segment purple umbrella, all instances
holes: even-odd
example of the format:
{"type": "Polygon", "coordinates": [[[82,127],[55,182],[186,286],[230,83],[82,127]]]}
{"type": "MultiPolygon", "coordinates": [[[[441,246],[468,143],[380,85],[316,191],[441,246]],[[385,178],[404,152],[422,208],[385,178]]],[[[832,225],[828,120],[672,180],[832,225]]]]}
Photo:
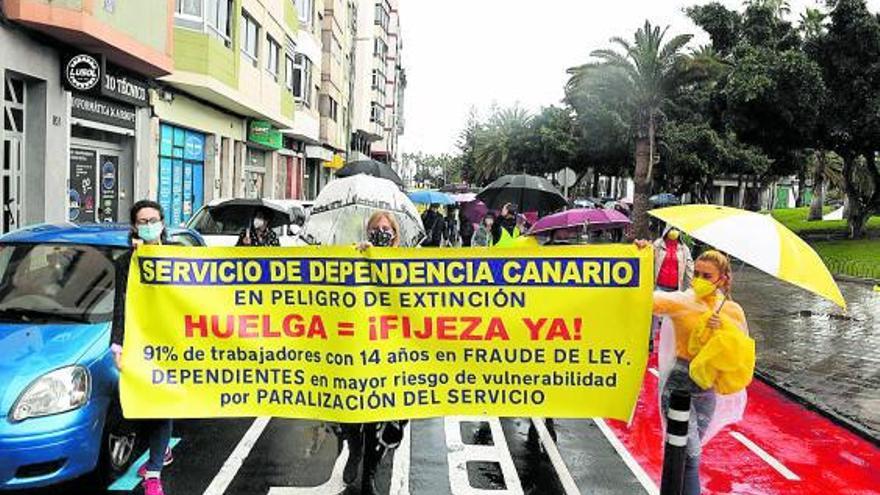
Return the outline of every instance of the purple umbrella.
{"type": "Polygon", "coordinates": [[[461,208],[466,218],[473,224],[480,223],[488,211],[487,206],[481,201],[477,200],[461,204],[461,208]]]}
{"type": "Polygon", "coordinates": [[[545,232],[568,227],[586,225],[591,229],[605,229],[622,227],[631,223],[631,220],[621,213],[615,210],[597,209],[571,209],[541,218],[530,230],[530,234],[535,234],[541,232],[545,232]]]}

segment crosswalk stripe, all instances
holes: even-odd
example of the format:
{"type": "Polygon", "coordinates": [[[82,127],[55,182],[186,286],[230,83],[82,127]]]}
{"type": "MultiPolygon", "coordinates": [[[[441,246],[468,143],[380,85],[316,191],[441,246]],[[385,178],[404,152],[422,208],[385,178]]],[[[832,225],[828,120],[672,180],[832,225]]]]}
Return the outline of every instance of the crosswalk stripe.
{"type": "Polygon", "coordinates": [[[482,495],[490,493],[494,495],[523,495],[523,489],[506,441],[500,421],[497,417],[488,417],[478,416],[474,417],[456,416],[444,418],[445,434],[448,452],[447,454],[450,486],[452,495],[482,495]],[[479,461],[494,462],[500,465],[506,488],[505,490],[486,490],[474,488],[470,484],[467,467],[467,461],[479,461]],[[484,422],[489,424],[494,445],[468,445],[463,442],[460,425],[461,421],[484,422]]]}
{"type": "Polygon", "coordinates": [[[406,425],[401,442],[394,454],[393,459],[392,474],[389,491],[389,495],[410,495],[409,486],[409,482],[411,455],[411,429],[412,421],[406,425]]]}
{"type": "Polygon", "coordinates": [[[570,472],[564,462],[555,443],[550,435],[543,418],[530,418],[545,449],[546,453],[552,464],[562,485],[566,495],[580,495],[580,492],[570,472]]]}
{"type": "Polygon", "coordinates": [[[203,495],[223,495],[229,486],[256,443],[269,423],[271,419],[270,417],[260,417],[255,419],[248,430],[242,438],[205,491],[203,495]]]}

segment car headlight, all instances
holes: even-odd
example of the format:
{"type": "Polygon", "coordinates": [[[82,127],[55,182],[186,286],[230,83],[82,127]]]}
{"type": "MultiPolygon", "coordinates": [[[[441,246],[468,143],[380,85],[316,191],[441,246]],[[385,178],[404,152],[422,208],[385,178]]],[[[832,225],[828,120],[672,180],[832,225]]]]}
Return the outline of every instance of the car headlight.
{"type": "Polygon", "coordinates": [[[90,390],[90,376],[88,371],[85,367],[77,365],[58,369],[43,375],[31,383],[19,397],[14,405],[10,416],[12,421],[17,422],[29,418],[45,416],[62,413],[79,408],[88,401],[90,390]]]}

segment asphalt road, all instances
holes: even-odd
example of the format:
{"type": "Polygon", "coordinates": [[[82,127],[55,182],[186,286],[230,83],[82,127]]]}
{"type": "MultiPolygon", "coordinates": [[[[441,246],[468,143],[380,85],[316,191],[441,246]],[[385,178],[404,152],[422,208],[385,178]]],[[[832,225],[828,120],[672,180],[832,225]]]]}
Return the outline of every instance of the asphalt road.
{"type": "MultiPolygon", "coordinates": [[[[543,422],[529,419],[465,418],[439,418],[413,422],[409,425],[401,447],[383,458],[378,471],[377,484],[381,493],[394,495],[429,494],[478,495],[483,489],[499,495],[536,494],[546,495],[584,493],[599,494],[637,494],[646,492],[599,427],[592,421],[557,421],[555,427],[558,443],[553,441],[543,422]]],[[[343,486],[342,470],[349,451],[344,443],[340,444],[335,434],[316,422],[280,419],[256,419],[179,421],[175,425],[174,438],[180,438],[174,448],[175,462],[163,472],[165,490],[168,495],[226,494],[231,495],[357,495],[360,490],[343,486]]],[[[96,484],[94,480],[82,479],[34,493],[42,495],[143,493],[134,471],[111,487],[96,484]]]]}

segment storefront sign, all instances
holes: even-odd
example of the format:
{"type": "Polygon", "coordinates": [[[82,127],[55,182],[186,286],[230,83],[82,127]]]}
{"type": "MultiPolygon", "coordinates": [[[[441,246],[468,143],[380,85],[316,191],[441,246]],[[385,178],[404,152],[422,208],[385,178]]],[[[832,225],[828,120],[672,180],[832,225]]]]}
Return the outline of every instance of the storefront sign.
{"type": "Polygon", "coordinates": [[[136,125],[136,115],[134,107],[128,105],[115,103],[108,101],[99,99],[84,95],[74,93],[71,102],[71,116],[131,129],[135,129],[136,125]]]}
{"type": "Polygon", "coordinates": [[[102,56],[81,53],[68,56],[64,61],[62,68],[62,79],[65,87],[75,94],[85,94],[98,95],[115,100],[138,106],[149,106],[148,83],[130,75],[120,68],[106,62],[102,56]]]}
{"type": "Polygon", "coordinates": [[[66,59],[62,69],[63,71],[63,81],[66,87],[74,91],[85,92],[99,92],[103,74],[105,73],[103,57],[99,57],[88,54],[76,54],[66,59]]]}
{"type": "Polygon", "coordinates": [[[95,222],[95,216],[96,189],[94,184],[96,168],[96,151],[91,149],[71,148],[70,153],[70,177],[69,200],[69,210],[68,217],[69,221],[80,224],[95,222]]]}
{"type": "Polygon", "coordinates": [[[272,126],[271,123],[260,120],[250,120],[249,127],[248,139],[253,143],[277,150],[282,148],[282,136],[280,131],[272,126]]]}
{"type": "Polygon", "coordinates": [[[109,73],[104,76],[103,85],[101,89],[101,94],[106,97],[138,106],[149,106],[148,86],[146,82],[128,76],[115,73],[109,73]]]}

